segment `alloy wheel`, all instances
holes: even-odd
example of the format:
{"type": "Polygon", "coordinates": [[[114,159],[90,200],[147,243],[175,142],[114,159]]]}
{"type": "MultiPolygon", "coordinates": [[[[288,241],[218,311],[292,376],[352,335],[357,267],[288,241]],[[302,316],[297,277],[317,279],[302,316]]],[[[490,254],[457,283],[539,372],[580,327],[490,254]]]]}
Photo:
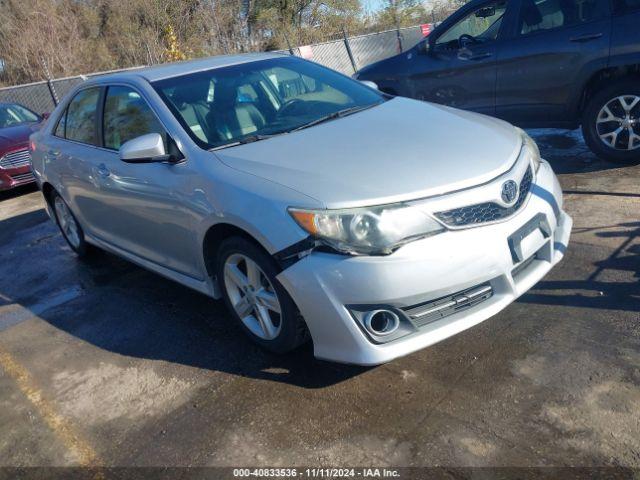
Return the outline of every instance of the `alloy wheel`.
{"type": "Polygon", "coordinates": [[[81,242],[80,238],[79,227],[76,221],[68,207],[64,201],[60,196],[56,196],[54,203],[55,212],[61,230],[70,245],[76,249],[80,247],[81,242]]]}
{"type": "Polygon", "coordinates": [[[640,148],[640,96],[632,95],[622,95],[612,99],[604,105],[598,114],[596,121],[596,130],[601,141],[609,147],[617,150],[630,151],[640,148]]]}
{"type": "Polygon", "coordinates": [[[224,285],[229,299],[235,311],[245,326],[255,335],[264,340],[274,340],[279,334],[282,327],[281,313],[282,309],[276,291],[268,278],[256,263],[246,255],[237,253],[229,256],[224,265],[224,285]]]}

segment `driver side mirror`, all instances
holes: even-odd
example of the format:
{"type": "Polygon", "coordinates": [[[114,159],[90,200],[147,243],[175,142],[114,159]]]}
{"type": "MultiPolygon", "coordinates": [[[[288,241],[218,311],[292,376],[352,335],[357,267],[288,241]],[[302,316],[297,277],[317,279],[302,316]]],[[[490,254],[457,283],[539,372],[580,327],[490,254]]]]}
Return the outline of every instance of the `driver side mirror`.
{"type": "Polygon", "coordinates": [[[360,80],[360,83],[369,87],[375,90],[379,90],[378,86],[375,82],[366,80],[360,80]]]}
{"type": "Polygon", "coordinates": [[[124,162],[129,163],[152,163],[175,162],[174,155],[167,155],[165,149],[163,140],[161,135],[157,133],[150,133],[132,139],[122,144],[119,150],[120,159],[124,162]]]}

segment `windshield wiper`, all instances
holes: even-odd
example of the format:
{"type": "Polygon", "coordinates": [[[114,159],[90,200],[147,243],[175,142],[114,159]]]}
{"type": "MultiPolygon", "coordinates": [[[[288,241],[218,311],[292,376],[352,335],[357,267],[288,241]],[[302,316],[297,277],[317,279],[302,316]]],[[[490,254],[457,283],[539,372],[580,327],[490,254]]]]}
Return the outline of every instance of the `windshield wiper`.
{"type": "Polygon", "coordinates": [[[347,108],[340,110],[319,118],[308,123],[300,126],[290,131],[295,132],[304,129],[339,118],[340,118],[365,110],[371,108],[380,104],[381,103],[375,103],[370,105],[362,106],[356,106],[347,108]]]}
{"type": "Polygon", "coordinates": [[[281,135],[288,132],[280,132],[282,133],[266,134],[257,134],[248,136],[236,141],[221,145],[210,149],[210,151],[214,151],[223,149],[255,142],[268,139],[276,136],[281,135]]]}

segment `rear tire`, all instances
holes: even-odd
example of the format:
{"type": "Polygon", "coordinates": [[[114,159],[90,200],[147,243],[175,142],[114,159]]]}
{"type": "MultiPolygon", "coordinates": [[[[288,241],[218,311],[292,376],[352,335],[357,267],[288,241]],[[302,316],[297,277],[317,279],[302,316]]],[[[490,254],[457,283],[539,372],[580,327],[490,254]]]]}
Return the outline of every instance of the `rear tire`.
{"type": "Polygon", "coordinates": [[[588,146],[597,156],[603,159],[619,163],[630,164],[640,162],[640,85],[636,79],[626,79],[618,81],[596,93],[588,102],[583,114],[582,125],[583,135],[588,146]]]}
{"type": "Polygon", "coordinates": [[[276,278],[280,271],[275,261],[256,244],[245,238],[234,236],[223,241],[218,250],[216,265],[216,275],[227,308],[245,332],[255,343],[272,352],[282,354],[291,351],[306,342],[309,337],[307,328],[294,302],[276,278]]]}
{"type": "Polygon", "coordinates": [[[53,191],[50,197],[50,203],[56,219],[56,222],[61,232],[63,237],[69,246],[78,257],[86,257],[90,250],[90,247],[86,241],[83,230],[77,220],[64,200],[57,192],[53,191]]]}

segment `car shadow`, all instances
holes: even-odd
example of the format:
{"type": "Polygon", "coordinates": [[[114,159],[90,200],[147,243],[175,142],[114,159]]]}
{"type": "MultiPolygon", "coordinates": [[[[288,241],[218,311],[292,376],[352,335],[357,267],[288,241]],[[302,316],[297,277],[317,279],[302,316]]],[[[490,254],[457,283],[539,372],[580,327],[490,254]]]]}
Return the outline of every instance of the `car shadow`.
{"type": "Polygon", "coordinates": [[[13,188],[14,189],[8,190],[0,191],[0,202],[14,198],[30,193],[32,193],[38,190],[37,185],[34,183],[29,184],[13,188]]]}
{"type": "MultiPolygon", "coordinates": [[[[84,261],[75,258],[42,209],[0,221],[0,254],[0,305],[16,304],[29,312],[23,320],[36,316],[54,327],[103,350],[128,357],[169,362],[206,370],[223,372],[234,375],[289,384],[308,389],[316,389],[336,384],[365,372],[370,368],[338,364],[314,359],[311,342],[283,356],[267,352],[251,342],[227,311],[224,304],[148,271],[99,249],[84,261]],[[29,255],[29,262],[16,262],[17,258],[29,255]],[[63,299],[58,305],[55,298],[63,299]]],[[[0,314],[0,332],[4,320],[0,314]]]]}
{"type": "Polygon", "coordinates": [[[640,222],[632,222],[612,226],[595,233],[598,237],[607,238],[619,238],[624,240],[606,259],[594,263],[594,270],[585,280],[544,280],[540,282],[528,293],[522,296],[519,301],[527,303],[568,306],[634,312],[640,312],[640,242],[640,222]],[[605,272],[609,274],[606,281],[600,280],[605,272]],[[629,276],[633,277],[633,281],[628,281],[629,276]],[[610,280],[620,278],[621,280],[610,280]]]}

